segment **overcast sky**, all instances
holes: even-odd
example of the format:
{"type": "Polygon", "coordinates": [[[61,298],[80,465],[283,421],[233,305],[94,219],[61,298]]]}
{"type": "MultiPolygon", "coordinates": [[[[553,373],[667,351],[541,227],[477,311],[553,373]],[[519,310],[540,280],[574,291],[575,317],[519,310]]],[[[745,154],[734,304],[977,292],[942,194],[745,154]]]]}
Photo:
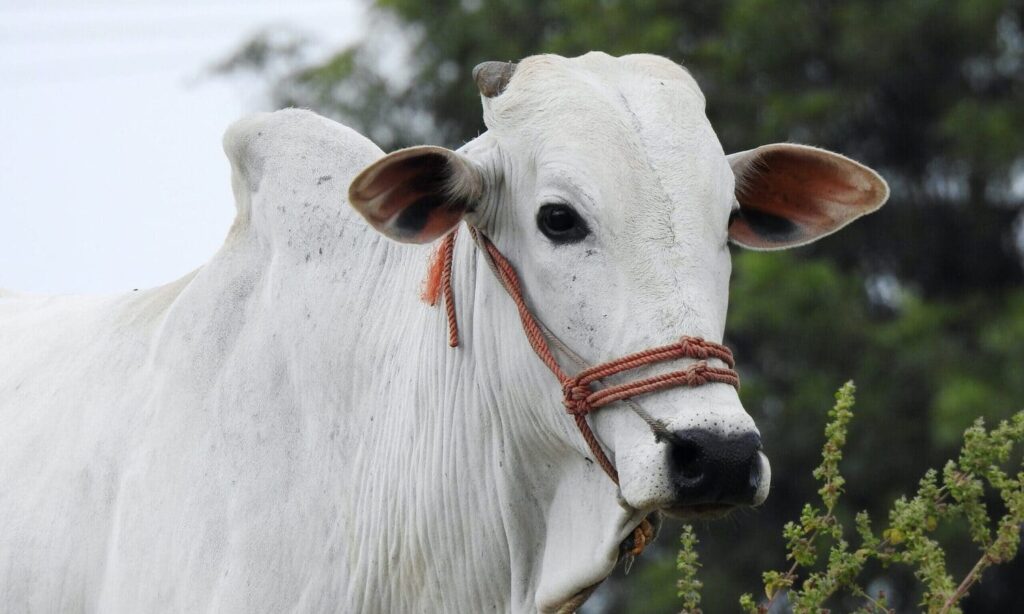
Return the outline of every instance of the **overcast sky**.
{"type": "Polygon", "coordinates": [[[253,0],[0,0],[0,288],[47,293],[107,293],[168,283],[205,262],[221,244],[234,214],[228,165],[221,148],[221,135],[232,121],[250,112],[267,108],[255,84],[204,77],[204,70],[261,28],[283,23],[317,36],[321,53],[357,38],[365,18],[362,0],[272,2],[253,0]]]}

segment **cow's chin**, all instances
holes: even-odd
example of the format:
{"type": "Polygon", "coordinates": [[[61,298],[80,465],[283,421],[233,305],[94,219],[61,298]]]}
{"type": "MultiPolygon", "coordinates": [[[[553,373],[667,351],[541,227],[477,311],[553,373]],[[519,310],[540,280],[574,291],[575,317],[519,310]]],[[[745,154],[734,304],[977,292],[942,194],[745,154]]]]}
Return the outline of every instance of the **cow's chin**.
{"type": "Polygon", "coordinates": [[[613,571],[616,565],[635,548],[634,532],[646,518],[656,532],[663,514],[689,521],[719,518],[729,513],[736,506],[717,504],[678,505],[673,501],[659,501],[652,497],[638,503],[639,507],[620,496],[603,473],[590,468],[581,472],[568,472],[559,480],[547,517],[547,533],[541,562],[541,573],[536,595],[536,608],[542,612],[574,612],[613,571]]]}
{"type": "MultiPolygon", "coordinates": [[[[554,610],[560,614],[568,614],[576,612],[610,574],[615,565],[598,578],[591,584],[584,586],[569,599],[554,610]]],[[[630,556],[635,547],[634,535],[641,525],[638,524],[629,530],[629,535],[621,541],[618,547],[618,554],[616,560],[616,564],[626,557],[630,556]]],[[[653,530],[652,540],[656,536],[661,524],[662,515],[658,512],[651,512],[646,518],[653,530]]]]}
{"type": "MultiPolygon", "coordinates": [[[[543,612],[571,613],[577,610],[612,572],[617,564],[631,555],[636,546],[635,539],[636,531],[644,519],[651,523],[655,537],[660,526],[663,515],[684,521],[713,520],[727,516],[737,506],[721,504],[697,504],[693,505],[669,505],[647,514],[635,511],[631,514],[620,508],[617,526],[613,529],[614,539],[599,539],[600,545],[590,542],[591,554],[583,559],[572,557],[546,561],[546,571],[555,572],[555,578],[542,589],[538,605],[543,612]],[[550,600],[552,589],[556,588],[560,598],[550,600]],[[546,600],[542,593],[548,593],[546,600]]],[[[570,544],[565,543],[563,547],[555,548],[555,552],[565,555],[570,544]]],[[[577,542],[576,548],[582,545],[577,542]]]]}
{"type": "MultiPolygon", "coordinates": [[[[612,572],[617,564],[635,548],[634,532],[640,525],[635,518],[622,527],[618,534],[626,536],[617,542],[610,542],[605,544],[605,554],[603,558],[608,564],[596,566],[586,565],[576,570],[578,574],[572,574],[566,568],[564,578],[569,578],[575,576],[570,586],[562,586],[563,596],[571,596],[554,607],[541,607],[542,612],[556,612],[560,614],[570,614],[577,611],[583,604],[612,572]],[[588,567],[584,573],[578,573],[588,567]]],[[[647,520],[652,523],[655,533],[660,526],[662,516],[657,512],[647,515],[647,520]]],[[[642,514],[639,519],[643,519],[642,514]]]]}
{"type": "MultiPolygon", "coordinates": [[[[539,581],[536,591],[536,609],[542,612],[572,612],[611,574],[623,554],[632,548],[633,532],[651,512],[650,507],[645,511],[631,507],[617,495],[617,490],[603,473],[588,466],[584,471],[570,471],[561,476],[547,513],[545,546],[541,555],[539,581]]],[[[657,525],[658,515],[653,513],[651,520],[657,525]]]]}
{"type": "MultiPolygon", "coordinates": [[[[664,508],[659,511],[648,514],[645,519],[652,524],[655,537],[661,524],[662,514],[684,521],[705,520],[711,520],[723,517],[729,514],[736,507],[731,505],[702,504],[687,506],[673,506],[664,508]]],[[[582,584],[569,600],[552,610],[561,614],[567,614],[577,611],[610,574],[614,566],[606,572],[589,580],[584,580],[582,584]]],[[[618,549],[617,562],[621,562],[624,558],[629,557],[636,547],[634,534],[641,524],[637,524],[628,530],[628,534],[619,544],[618,549]]]]}

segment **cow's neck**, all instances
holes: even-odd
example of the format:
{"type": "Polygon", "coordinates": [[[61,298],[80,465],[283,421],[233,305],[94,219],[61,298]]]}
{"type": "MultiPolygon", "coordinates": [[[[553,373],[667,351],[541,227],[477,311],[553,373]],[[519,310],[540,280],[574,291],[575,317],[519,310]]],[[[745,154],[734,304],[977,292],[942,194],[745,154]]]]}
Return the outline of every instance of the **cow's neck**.
{"type": "Polygon", "coordinates": [[[530,404],[542,387],[558,388],[525,343],[513,308],[466,234],[457,243],[453,278],[462,344],[457,348],[448,348],[445,310],[425,306],[417,296],[426,268],[426,251],[373,240],[368,243],[378,280],[353,288],[338,284],[335,302],[351,305],[341,313],[366,315],[346,325],[343,355],[338,356],[334,379],[342,384],[339,401],[347,410],[344,442],[353,480],[348,522],[355,523],[354,535],[375,537],[378,543],[359,542],[355,562],[353,590],[365,592],[355,601],[366,610],[417,611],[448,603],[451,611],[485,611],[500,603],[514,609],[532,609],[534,547],[528,553],[521,542],[531,536],[543,540],[543,509],[554,485],[535,478],[550,478],[548,467],[562,466],[556,416],[545,422],[530,404]],[[379,406],[368,406],[365,399],[384,399],[379,406]],[[345,382],[344,373],[357,373],[355,381],[345,382]],[[507,603],[510,595],[520,604],[507,603]]]}

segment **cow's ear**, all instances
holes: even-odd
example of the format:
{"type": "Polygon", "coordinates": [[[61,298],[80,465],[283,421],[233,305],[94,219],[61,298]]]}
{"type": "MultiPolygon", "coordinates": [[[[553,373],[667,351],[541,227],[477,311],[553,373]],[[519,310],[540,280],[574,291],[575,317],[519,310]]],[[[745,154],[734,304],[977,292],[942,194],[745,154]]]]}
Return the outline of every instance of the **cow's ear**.
{"type": "Polygon", "coordinates": [[[747,248],[766,250],[781,249],[805,244],[836,231],[861,216],[874,211],[884,204],[890,194],[886,182],[873,170],[839,154],[808,146],[789,144],[773,144],[727,156],[736,178],[736,197],[740,207],[730,222],[729,237],[732,242],[747,248]]]}
{"type": "Polygon", "coordinates": [[[466,212],[472,208],[481,196],[483,189],[482,174],[473,162],[453,151],[436,146],[419,146],[396,151],[378,160],[359,173],[349,186],[349,200],[353,207],[370,222],[375,229],[394,240],[411,243],[427,243],[443,235],[456,226],[466,212]]]}

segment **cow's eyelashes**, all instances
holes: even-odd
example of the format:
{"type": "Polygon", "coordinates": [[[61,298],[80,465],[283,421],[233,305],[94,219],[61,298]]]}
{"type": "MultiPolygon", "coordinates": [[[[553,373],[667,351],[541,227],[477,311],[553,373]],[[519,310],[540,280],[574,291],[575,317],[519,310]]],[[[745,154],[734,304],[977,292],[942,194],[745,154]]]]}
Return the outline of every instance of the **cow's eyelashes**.
{"type": "Polygon", "coordinates": [[[570,205],[559,203],[549,203],[541,206],[537,214],[537,225],[541,232],[554,243],[561,244],[573,243],[583,240],[589,233],[589,229],[586,223],[570,205]]]}

